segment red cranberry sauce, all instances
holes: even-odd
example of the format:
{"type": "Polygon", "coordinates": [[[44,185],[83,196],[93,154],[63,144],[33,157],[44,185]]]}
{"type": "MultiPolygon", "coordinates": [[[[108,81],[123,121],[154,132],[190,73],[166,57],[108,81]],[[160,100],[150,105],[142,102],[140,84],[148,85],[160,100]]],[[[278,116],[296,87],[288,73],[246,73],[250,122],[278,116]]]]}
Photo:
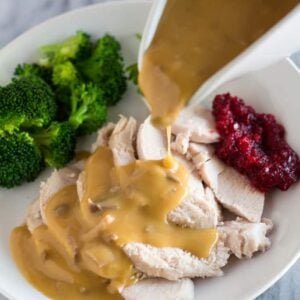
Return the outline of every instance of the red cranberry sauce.
{"type": "Polygon", "coordinates": [[[275,117],[270,114],[258,113],[250,106],[245,105],[244,101],[227,93],[222,95],[217,95],[214,100],[213,105],[213,112],[216,122],[216,126],[221,138],[216,150],[217,156],[226,163],[247,176],[255,187],[264,192],[276,187],[282,190],[287,190],[291,185],[297,181],[300,175],[300,164],[298,155],[288,144],[284,139],[285,131],[283,126],[277,123],[275,117]]]}

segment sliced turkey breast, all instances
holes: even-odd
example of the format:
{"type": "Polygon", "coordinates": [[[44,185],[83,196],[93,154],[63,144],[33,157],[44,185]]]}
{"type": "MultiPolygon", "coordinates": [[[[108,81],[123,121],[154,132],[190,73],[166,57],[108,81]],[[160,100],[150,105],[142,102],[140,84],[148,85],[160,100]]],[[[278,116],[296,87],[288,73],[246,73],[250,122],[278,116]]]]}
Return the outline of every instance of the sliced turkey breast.
{"type": "Polygon", "coordinates": [[[171,211],[168,215],[168,221],[181,226],[200,229],[201,228],[212,228],[216,227],[220,218],[220,210],[212,192],[209,188],[204,189],[201,181],[196,173],[192,173],[189,177],[188,184],[188,191],[182,202],[178,207],[171,211]]]}
{"type": "Polygon", "coordinates": [[[107,125],[98,130],[97,135],[96,141],[92,144],[91,148],[91,152],[93,152],[99,147],[107,147],[108,145],[109,139],[115,127],[115,124],[110,122],[107,125]]]}
{"type": "Polygon", "coordinates": [[[179,154],[184,155],[187,153],[189,145],[189,135],[188,135],[185,133],[179,133],[175,136],[175,140],[171,143],[171,149],[174,151],[179,154]]]}
{"type": "Polygon", "coordinates": [[[215,127],[215,123],[211,111],[203,107],[197,105],[195,106],[189,106],[182,110],[172,127],[172,133],[176,135],[180,135],[180,139],[185,141],[188,140],[192,142],[205,143],[213,143],[219,141],[219,135],[215,127]]]}
{"type": "Polygon", "coordinates": [[[214,192],[220,204],[230,211],[241,217],[243,217],[252,222],[260,222],[263,210],[265,195],[252,186],[249,180],[244,176],[232,168],[227,166],[216,157],[213,157],[202,164],[201,168],[199,170],[199,174],[202,179],[214,192]]]}
{"type": "Polygon", "coordinates": [[[168,247],[160,248],[155,247],[141,243],[136,243],[132,242],[125,245],[123,249],[127,255],[132,261],[137,269],[151,277],[161,277],[170,280],[178,280],[182,278],[190,278],[199,277],[203,278],[208,277],[221,276],[223,273],[221,269],[225,264],[226,266],[229,256],[229,249],[220,242],[215,247],[210,255],[208,259],[200,259],[181,249],[168,247]]]}
{"type": "Polygon", "coordinates": [[[215,191],[216,196],[218,200],[225,208],[241,217],[243,217],[252,222],[260,222],[264,206],[264,201],[265,195],[252,186],[250,182],[246,177],[239,173],[231,167],[226,167],[223,172],[219,174],[218,179],[218,185],[215,191]]]}
{"type": "Polygon", "coordinates": [[[43,223],[48,224],[45,216],[45,209],[50,198],[56,193],[60,190],[65,187],[76,183],[79,173],[83,170],[84,166],[84,162],[79,160],[78,162],[71,164],[68,166],[58,170],[54,170],[46,182],[41,183],[39,199],[40,209],[41,214],[43,223]]]}
{"type": "Polygon", "coordinates": [[[40,203],[39,199],[34,200],[29,206],[26,219],[26,224],[28,228],[28,230],[32,233],[34,230],[36,228],[43,224],[43,220],[41,214],[40,207],[40,203]]]}
{"type": "Polygon", "coordinates": [[[268,219],[263,219],[262,222],[256,223],[252,223],[245,220],[246,219],[238,218],[234,221],[226,221],[220,226],[218,228],[220,234],[220,238],[224,243],[230,249],[233,254],[239,258],[248,257],[246,258],[251,258],[255,252],[260,251],[264,251],[268,249],[271,244],[270,239],[266,236],[271,230],[273,226],[272,221],[268,219]]]}
{"type": "Polygon", "coordinates": [[[188,279],[184,279],[176,281],[170,281],[162,279],[145,279],[131,286],[125,288],[121,293],[125,300],[140,300],[138,299],[147,300],[194,300],[194,285],[192,280],[188,279]]]}
{"type": "Polygon", "coordinates": [[[186,155],[187,159],[188,159],[194,163],[196,169],[201,169],[202,165],[213,157],[214,152],[214,148],[211,146],[206,144],[190,143],[189,144],[188,149],[186,155]]]}
{"type": "Polygon", "coordinates": [[[166,156],[167,152],[167,144],[166,135],[159,129],[153,126],[149,116],[140,126],[138,130],[137,137],[137,152],[139,160],[161,160],[166,156]]]}
{"type": "Polygon", "coordinates": [[[203,163],[199,170],[199,174],[203,181],[211,188],[216,192],[218,188],[218,179],[219,175],[223,172],[226,167],[222,161],[215,157],[213,157],[210,159],[203,163]]]}
{"type": "Polygon", "coordinates": [[[115,165],[120,166],[128,164],[135,160],[135,149],[134,145],[136,137],[137,125],[137,121],[131,117],[127,118],[122,115],[119,120],[111,134],[108,144],[112,151],[114,159],[115,165]]]}

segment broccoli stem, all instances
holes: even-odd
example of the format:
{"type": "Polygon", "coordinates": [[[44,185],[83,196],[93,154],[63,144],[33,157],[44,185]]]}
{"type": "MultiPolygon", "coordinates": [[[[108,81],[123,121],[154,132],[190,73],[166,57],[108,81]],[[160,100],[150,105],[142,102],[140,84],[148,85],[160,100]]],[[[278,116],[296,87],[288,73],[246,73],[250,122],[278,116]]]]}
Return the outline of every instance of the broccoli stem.
{"type": "Polygon", "coordinates": [[[81,105],[79,109],[72,109],[72,111],[71,115],[69,119],[70,125],[71,123],[76,130],[87,118],[88,106],[84,104],[82,105],[81,105]]]}
{"type": "Polygon", "coordinates": [[[43,131],[32,134],[32,135],[37,143],[43,148],[43,147],[47,147],[51,144],[53,135],[55,135],[56,134],[52,131],[43,130],[43,131]]]}

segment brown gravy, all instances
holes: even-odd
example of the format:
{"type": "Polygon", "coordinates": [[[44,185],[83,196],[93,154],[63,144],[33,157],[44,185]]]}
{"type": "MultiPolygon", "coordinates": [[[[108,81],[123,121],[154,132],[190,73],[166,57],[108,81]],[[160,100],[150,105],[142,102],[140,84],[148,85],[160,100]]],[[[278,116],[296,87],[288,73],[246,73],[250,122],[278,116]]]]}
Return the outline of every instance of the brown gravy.
{"type": "Polygon", "coordinates": [[[187,169],[178,162],[173,162],[172,168],[166,168],[163,161],[137,161],[123,167],[114,167],[111,149],[105,148],[99,148],[87,160],[85,166],[85,192],[82,199],[78,199],[76,185],[67,186],[55,194],[48,202],[45,212],[47,223],[36,228],[32,234],[28,230],[25,225],[17,228],[13,231],[11,238],[11,247],[14,258],[24,276],[38,289],[48,296],[55,299],[119,299],[118,290],[139,280],[141,274],[135,270],[131,262],[122,250],[122,246],[130,242],[140,242],[150,244],[157,247],[176,247],[186,250],[199,257],[204,258],[208,257],[218,238],[218,233],[216,229],[206,229],[198,230],[178,227],[166,221],[168,212],[178,206],[186,192],[186,184],[188,177],[187,169]]]}
{"type": "Polygon", "coordinates": [[[168,0],[167,4],[152,43],[144,55],[139,81],[140,86],[151,109],[153,123],[159,126],[164,127],[171,124],[179,112],[197,89],[210,77],[244,50],[287,14],[293,8],[298,4],[300,0],[185,0],[168,0]]]}

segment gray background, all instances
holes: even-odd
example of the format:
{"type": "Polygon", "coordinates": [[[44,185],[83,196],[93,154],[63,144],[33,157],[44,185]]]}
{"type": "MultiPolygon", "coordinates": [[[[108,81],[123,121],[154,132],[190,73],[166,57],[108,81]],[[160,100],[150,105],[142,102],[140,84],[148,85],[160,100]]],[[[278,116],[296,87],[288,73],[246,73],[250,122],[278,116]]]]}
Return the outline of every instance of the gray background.
{"type": "MultiPolygon", "coordinates": [[[[0,48],[29,28],[51,17],[70,10],[83,6],[106,1],[102,0],[0,0],[0,48]]],[[[288,272],[285,276],[257,299],[262,300],[280,299],[281,300],[300,300],[300,261],[297,262],[288,272]]],[[[0,294],[0,300],[5,300],[0,294]]],[[[264,267],[272,267],[270,266],[261,266],[264,267]]],[[[105,0],[109,2],[113,0],[105,0]]]]}

